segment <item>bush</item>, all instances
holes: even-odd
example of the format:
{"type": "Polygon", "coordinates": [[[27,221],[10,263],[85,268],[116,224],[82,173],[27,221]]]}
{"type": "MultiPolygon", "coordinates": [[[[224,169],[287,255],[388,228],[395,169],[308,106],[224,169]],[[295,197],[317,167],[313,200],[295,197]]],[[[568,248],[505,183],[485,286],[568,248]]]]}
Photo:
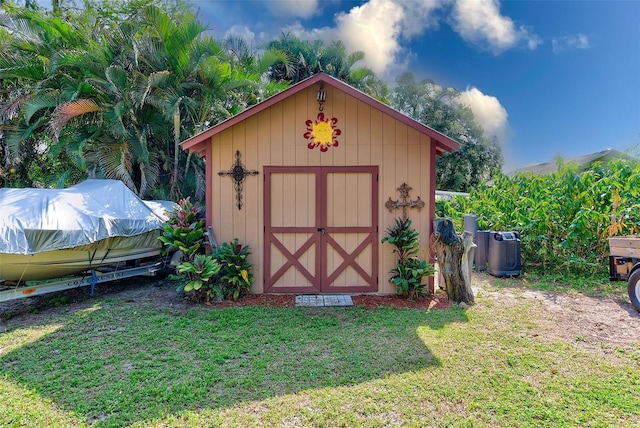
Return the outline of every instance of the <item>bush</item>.
{"type": "Polygon", "coordinates": [[[250,255],[249,246],[242,247],[236,238],[230,243],[224,243],[215,250],[213,256],[220,266],[220,270],[216,278],[216,282],[220,286],[221,298],[225,299],[230,298],[235,300],[248,292],[254,280],[252,273],[252,264],[246,259],[250,255]]]}
{"type": "Polygon", "coordinates": [[[164,232],[160,239],[164,244],[167,252],[181,251],[181,262],[176,268],[178,275],[173,275],[172,279],[178,281],[177,291],[191,294],[193,300],[198,301],[222,300],[231,298],[236,299],[244,294],[249,290],[254,279],[251,273],[252,265],[247,259],[250,253],[248,246],[242,247],[235,238],[231,243],[224,243],[215,249],[212,255],[205,254],[206,250],[204,245],[205,229],[205,224],[198,216],[199,208],[197,204],[191,204],[188,198],[180,201],[176,210],[171,214],[170,218],[163,228],[164,232]]]}
{"type": "Polygon", "coordinates": [[[426,294],[426,284],[422,284],[422,279],[426,276],[432,276],[435,270],[432,265],[423,260],[419,259],[418,255],[420,251],[419,242],[419,233],[411,227],[412,223],[410,219],[397,218],[392,226],[388,227],[386,231],[387,235],[380,241],[383,243],[387,242],[391,244],[395,247],[393,251],[398,255],[398,262],[395,268],[390,271],[392,275],[390,279],[396,286],[396,294],[412,299],[420,295],[426,294]]]}
{"type": "Polygon", "coordinates": [[[163,228],[163,235],[159,238],[165,246],[165,252],[169,253],[179,251],[182,253],[182,259],[188,261],[192,261],[197,253],[201,251],[202,244],[204,240],[205,225],[203,220],[198,218],[199,209],[198,204],[192,204],[188,198],[179,201],[178,206],[171,214],[169,219],[165,224],[163,228]]]}
{"type": "MultiPolygon", "coordinates": [[[[177,266],[177,273],[187,275],[188,281],[178,286],[178,292],[198,292],[211,281],[220,270],[220,266],[214,258],[208,255],[198,254],[194,257],[193,262],[185,261],[181,263],[177,266]]],[[[207,293],[207,302],[210,297],[210,291],[216,291],[210,286],[204,288],[203,292],[207,293]]],[[[213,293],[216,295],[219,293],[213,293]]]]}

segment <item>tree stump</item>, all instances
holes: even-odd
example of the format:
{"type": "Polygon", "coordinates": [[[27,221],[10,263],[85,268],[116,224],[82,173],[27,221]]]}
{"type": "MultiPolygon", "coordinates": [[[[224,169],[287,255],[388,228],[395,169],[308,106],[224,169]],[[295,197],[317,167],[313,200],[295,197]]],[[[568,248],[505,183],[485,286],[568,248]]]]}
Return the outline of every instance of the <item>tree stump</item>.
{"type": "Polygon", "coordinates": [[[458,303],[464,303],[470,305],[474,304],[474,297],[471,285],[471,266],[474,250],[476,246],[473,242],[472,233],[466,231],[461,235],[457,234],[450,219],[443,219],[438,225],[436,230],[431,238],[431,242],[432,248],[437,259],[439,270],[445,283],[445,287],[449,300],[458,303]]]}

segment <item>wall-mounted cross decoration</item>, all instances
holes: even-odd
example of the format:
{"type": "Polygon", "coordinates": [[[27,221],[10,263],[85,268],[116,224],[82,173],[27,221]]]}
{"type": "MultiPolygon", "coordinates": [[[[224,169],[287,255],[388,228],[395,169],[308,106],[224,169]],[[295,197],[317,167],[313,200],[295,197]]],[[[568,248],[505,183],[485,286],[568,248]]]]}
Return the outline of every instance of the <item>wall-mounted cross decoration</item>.
{"type": "Polygon", "coordinates": [[[230,176],[234,183],[234,189],[236,193],[237,208],[240,210],[243,204],[242,199],[242,193],[244,180],[247,175],[258,175],[260,171],[254,170],[247,170],[241,162],[240,159],[241,155],[239,150],[237,150],[235,156],[236,156],[236,160],[234,164],[230,170],[226,171],[222,171],[218,172],[218,176],[230,176]]]}
{"type": "Polygon", "coordinates": [[[403,211],[403,218],[407,219],[407,207],[411,208],[416,207],[418,208],[418,212],[426,203],[418,196],[416,200],[409,200],[409,191],[413,189],[406,183],[402,183],[402,185],[397,189],[400,193],[400,198],[394,202],[389,196],[389,200],[385,203],[385,207],[391,212],[395,209],[402,207],[403,211]]]}

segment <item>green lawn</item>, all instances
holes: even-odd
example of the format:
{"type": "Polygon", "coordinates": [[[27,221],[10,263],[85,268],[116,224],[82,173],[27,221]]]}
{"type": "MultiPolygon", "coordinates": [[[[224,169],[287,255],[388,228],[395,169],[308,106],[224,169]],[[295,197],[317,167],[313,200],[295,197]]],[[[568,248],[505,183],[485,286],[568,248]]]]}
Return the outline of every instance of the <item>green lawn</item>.
{"type": "Polygon", "coordinates": [[[539,311],[526,298],[511,305],[498,305],[484,301],[481,292],[476,305],[466,310],[368,309],[241,307],[223,309],[195,308],[186,311],[159,307],[152,302],[114,297],[93,300],[71,311],[39,314],[32,323],[11,323],[0,335],[0,427],[133,426],[291,426],[353,427],[421,426],[640,426],[640,343],[612,353],[538,335],[539,311]]]}

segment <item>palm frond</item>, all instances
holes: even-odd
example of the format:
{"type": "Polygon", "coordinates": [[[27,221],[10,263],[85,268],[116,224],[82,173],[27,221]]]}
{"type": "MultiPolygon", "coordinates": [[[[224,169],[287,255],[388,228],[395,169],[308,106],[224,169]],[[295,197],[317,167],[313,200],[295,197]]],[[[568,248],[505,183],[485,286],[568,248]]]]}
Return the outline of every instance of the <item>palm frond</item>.
{"type": "Polygon", "coordinates": [[[129,149],[129,145],[125,142],[102,143],[96,142],[84,153],[88,161],[96,163],[102,172],[105,178],[121,180],[128,187],[137,193],[137,189],[131,176],[132,164],[132,157],[129,149]]]}
{"type": "Polygon", "coordinates": [[[20,126],[5,133],[4,139],[4,143],[11,153],[15,156],[19,155],[22,143],[32,138],[34,131],[44,124],[45,124],[47,119],[44,117],[40,117],[29,126],[28,127],[20,126]]]}
{"type": "Polygon", "coordinates": [[[61,104],[56,107],[52,115],[49,123],[49,127],[53,135],[54,142],[57,142],[61,130],[68,121],[75,117],[102,110],[102,108],[91,99],[80,99],[61,104]]]}
{"type": "Polygon", "coordinates": [[[171,74],[167,69],[162,71],[156,72],[146,76],[142,74],[138,74],[135,79],[133,91],[134,95],[134,104],[139,108],[145,104],[147,98],[153,89],[165,86],[167,82],[172,78],[171,74]]]}
{"type": "Polygon", "coordinates": [[[126,70],[119,66],[111,65],[105,71],[105,77],[109,83],[113,86],[113,92],[118,93],[125,92],[128,86],[128,74],[126,70]]]}
{"type": "Polygon", "coordinates": [[[105,66],[103,62],[97,61],[95,57],[87,51],[74,49],[75,50],[68,50],[58,51],[53,54],[50,59],[50,65],[49,72],[52,73],[56,72],[60,68],[73,68],[77,70],[81,70],[85,75],[89,74],[95,76],[104,77],[105,66]]]}
{"type": "Polygon", "coordinates": [[[34,115],[41,110],[46,109],[54,109],[58,104],[58,96],[60,94],[56,91],[50,91],[46,92],[40,92],[30,97],[23,102],[22,113],[24,119],[26,123],[29,123],[34,115]]]}
{"type": "Polygon", "coordinates": [[[41,60],[30,55],[27,56],[0,54],[0,79],[23,79],[38,82],[44,79],[45,75],[45,68],[41,60]]]}
{"type": "Polygon", "coordinates": [[[10,120],[16,117],[17,114],[23,104],[31,95],[19,95],[15,98],[8,100],[7,103],[0,106],[0,122],[10,120]]]}

